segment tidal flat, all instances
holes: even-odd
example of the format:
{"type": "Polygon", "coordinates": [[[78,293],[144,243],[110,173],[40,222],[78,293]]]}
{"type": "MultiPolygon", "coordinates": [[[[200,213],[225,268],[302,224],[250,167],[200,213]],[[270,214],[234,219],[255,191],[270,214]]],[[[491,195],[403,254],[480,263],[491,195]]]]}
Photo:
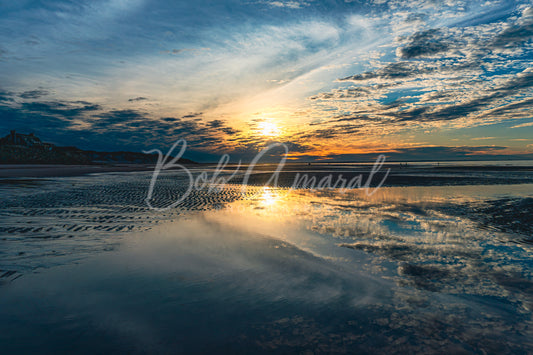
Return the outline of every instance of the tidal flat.
{"type": "MultiPolygon", "coordinates": [[[[280,177],[280,186],[262,186],[270,171],[267,165],[253,175],[244,191],[238,179],[216,189],[195,190],[174,208],[162,211],[149,209],[145,202],[151,171],[102,173],[79,176],[39,178],[11,178],[1,181],[0,223],[0,341],[3,353],[319,353],[533,353],[533,260],[533,173],[530,166],[394,166],[385,184],[369,196],[363,188],[346,191],[289,188],[293,173],[325,174],[367,171],[367,166],[317,166],[288,166],[280,177]]],[[[161,175],[154,190],[154,206],[166,207],[187,191],[188,177],[168,170],[161,175]]]]}

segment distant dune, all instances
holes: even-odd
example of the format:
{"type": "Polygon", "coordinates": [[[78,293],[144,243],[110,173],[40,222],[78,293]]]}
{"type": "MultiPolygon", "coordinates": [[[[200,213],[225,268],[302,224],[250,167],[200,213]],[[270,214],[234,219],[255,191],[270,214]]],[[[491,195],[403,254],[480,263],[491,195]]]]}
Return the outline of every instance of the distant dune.
{"type": "MultiPolygon", "coordinates": [[[[28,134],[22,134],[12,130],[8,135],[0,139],[0,164],[59,164],[74,165],[113,164],[119,163],[126,164],[153,164],[157,162],[157,154],[147,154],[136,152],[121,151],[117,152],[101,152],[84,150],[74,147],[60,147],[50,143],[43,142],[32,133],[28,134]]],[[[183,158],[178,161],[185,163],[195,164],[196,162],[183,158]]]]}

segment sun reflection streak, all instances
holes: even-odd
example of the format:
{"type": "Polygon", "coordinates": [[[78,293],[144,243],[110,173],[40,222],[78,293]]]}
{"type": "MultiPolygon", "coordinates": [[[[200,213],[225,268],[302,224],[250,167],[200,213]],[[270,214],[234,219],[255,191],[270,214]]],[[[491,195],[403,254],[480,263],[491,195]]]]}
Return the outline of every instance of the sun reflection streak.
{"type": "Polygon", "coordinates": [[[265,186],[262,191],[259,199],[259,203],[261,207],[272,207],[276,205],[280,200],[281,196],[278,191],[276,191],[270,187],[266,186],[265,186]]]}

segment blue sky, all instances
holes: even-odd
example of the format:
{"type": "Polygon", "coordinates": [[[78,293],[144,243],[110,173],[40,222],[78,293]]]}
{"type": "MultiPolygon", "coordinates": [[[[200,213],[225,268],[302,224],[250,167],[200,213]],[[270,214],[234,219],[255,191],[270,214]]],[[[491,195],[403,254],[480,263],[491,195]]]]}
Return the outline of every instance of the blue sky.
{"type": "Polygon", "coordinates": [[[137,150],[168,147],[179,137],[189,141],[190,156],[201,161],[213,160],[224,152],[246,160],[271,141],[288,143],[292,158],[349,160],[374,157],[381,152],[400,159],[467,159],[483,157],[532,157],[533,151],[533,90],[533,10],[528,1],[458,1],[454,0],[376,1],[165,1],[141,0],[52,1],[0,1],[0,129],[6,133],[11,129],[33,131],[46,141],[96,150],[137,150]]]}

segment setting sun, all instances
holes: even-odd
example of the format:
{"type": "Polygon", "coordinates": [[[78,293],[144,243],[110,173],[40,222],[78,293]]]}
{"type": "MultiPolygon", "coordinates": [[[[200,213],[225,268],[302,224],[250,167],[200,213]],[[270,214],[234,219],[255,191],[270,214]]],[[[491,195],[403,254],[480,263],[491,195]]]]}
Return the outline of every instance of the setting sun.
{"type": "Polygon", "coordinates": [[[278,136],[280,133],[279,129],[275,123],[264,121],[258,124],[258,131],[261,135],[270,137],[274,136],[278,136]]]}

